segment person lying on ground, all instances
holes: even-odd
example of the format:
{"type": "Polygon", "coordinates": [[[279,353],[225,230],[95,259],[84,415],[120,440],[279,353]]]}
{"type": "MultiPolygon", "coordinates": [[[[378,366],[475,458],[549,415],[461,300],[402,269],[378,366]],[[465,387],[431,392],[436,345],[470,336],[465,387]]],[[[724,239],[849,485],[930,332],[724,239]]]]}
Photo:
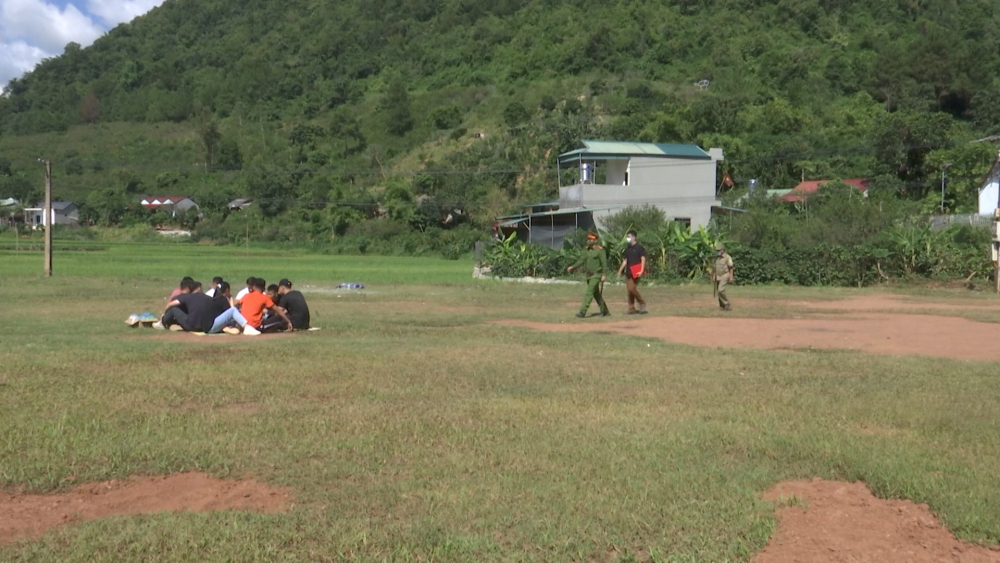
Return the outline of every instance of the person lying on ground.
{"type": "Polygon", "coordinates": [[[310,310],[301,292],[292,289],[292,283],[287,279],[282,279],[278,285],[278,292],[280,296],[279,306],[285,310],[287,315],[297,330],[305,330],[310,328],[310,310]]]}
{"type": "Polygon", "coordinates": [[[294,328],[292,323],[282,308],[278,307],[270,297],[265,292],[266,283],[264,279],[256,278],[253,284],[253,291],[244,296],[240,302],[241,304],[240,310],[243,316],[247,320],[247,325],[259,330],[262,327],[264,311],[269,311],[281,318],[286,325],[288,330],[292,330],[294,328]]]}
{"type": "Polygon", "coordinates": [[[213,278],[212,287],[204,293],[209,296],[214,298],[218,289],[220,285],[224,281],[222,277],[217,276],[213,278]]]}

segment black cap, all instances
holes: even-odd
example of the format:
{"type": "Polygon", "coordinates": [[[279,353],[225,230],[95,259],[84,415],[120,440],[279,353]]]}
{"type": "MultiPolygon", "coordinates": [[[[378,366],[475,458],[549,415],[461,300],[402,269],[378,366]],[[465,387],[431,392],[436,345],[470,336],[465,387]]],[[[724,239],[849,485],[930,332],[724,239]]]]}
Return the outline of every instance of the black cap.
{"type": "Polygon", "coordinates": [[[280,286],[291,288],[292,287],[292,283],[286,277],[285,279],[281,279],[278,284],[280,286]]]}

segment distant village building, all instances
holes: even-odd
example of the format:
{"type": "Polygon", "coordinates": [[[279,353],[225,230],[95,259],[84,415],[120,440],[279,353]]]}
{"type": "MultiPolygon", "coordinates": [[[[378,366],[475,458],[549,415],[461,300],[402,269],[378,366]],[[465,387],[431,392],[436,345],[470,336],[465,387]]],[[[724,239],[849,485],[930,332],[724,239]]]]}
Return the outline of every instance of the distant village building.
{"type": "Polygon", "coordinates": [[[1000,198],[1000,154],[982,182],[979,189],[978,200],[978,211],[979,215],[993,216],[998,206],[998,198],[1000,198]]]}
{"type": "Polygon", "coordinates": [[[23,219],[20,207],[20,203],[17,199],[11,198],[6,198],[4,199],[0,199],[0,225],[10,226],[13,227],[15,223],[23,219]]]}
{"type": "Polygon", "coordinates": [[[143,198],[140,203],[144,208],[156,211],[163,211],[175,217],[179,214],[184,214],[192,210],[198,210],[198,204],[186,196],[159,196],[143,198]]]}
{"type": "Polygon", "coordinates": [[[73,202],[56,201],[51,202],[51,215],[50,220],[46,219],[44,211],[44,204],[40,203],[36,207],[24,208],[25,223],[33,228],[43,228],[50,224],[56,225],[77,226],[79,223],[79,210],[73,202]]]}
{"type": "Polygon", "coordinates": [[[630,206],[652,205],[664,211],[668,219],[684,223],[695,229],[709,225],[713,209],[722,205],[717,196],[717,163],[723,160],[723,149],[713,148],[707,151],[695,145],[583,140],[579,149],[558,156],[559,201],[529,205],[522,214],[497,218],[496,228],[503,237],[517,232],[522,239],[554,248],[561,248],[566,236],[577,229],[593,229],[602,218],[630,206]]]}
{"type": "Polygon", "coordinates": [[[244,210],[248,208],[253,204],[253,200],[248,198],[238,198],[231,201],[227,206],[230,211],[237,211],[244,210]]]}
{"type": "MultiPolygon", "coordinates": [[[[823,185],[827,184],[830,180],[815,180],[811,181],[804,181],[795,186],[793,189],[779,196],[778,199],[789,202],[800,202],[805,200],[808,196],[817,192],[823,185]]],[[[858,189],[864,197],[868,197],[868,187],[871,181],[868,179],[847,179],[842,182],[858,189]]]]}

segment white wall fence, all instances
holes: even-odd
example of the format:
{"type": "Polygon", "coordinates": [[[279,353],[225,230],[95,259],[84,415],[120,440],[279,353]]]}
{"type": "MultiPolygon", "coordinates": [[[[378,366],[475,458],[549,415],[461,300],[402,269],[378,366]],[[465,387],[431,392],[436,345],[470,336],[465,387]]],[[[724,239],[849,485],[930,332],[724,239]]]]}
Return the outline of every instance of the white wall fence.
{"type": "Polygon", "coordinates": [[[956,214],[952,215],[938,215],[926,216],[931,225],[931,228],[937,230],[943,229],[953,225],[969,225],[974,226],[987,227],[993,223],[993,217],[985,215],[973,214],[956,214]]]}

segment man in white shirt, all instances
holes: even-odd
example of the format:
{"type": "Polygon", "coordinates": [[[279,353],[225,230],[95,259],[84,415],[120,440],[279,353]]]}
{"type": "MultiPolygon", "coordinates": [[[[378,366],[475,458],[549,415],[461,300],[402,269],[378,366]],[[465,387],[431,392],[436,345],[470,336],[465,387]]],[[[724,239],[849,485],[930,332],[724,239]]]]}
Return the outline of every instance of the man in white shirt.
{"type": "Polygon", "coordinates": [[[252,291],[253,286],[256,278],[251,276],[247,279],[246,283],[246,287],[238,292],[235,298],[237,304],[242,301],[242,298],[252,291]]]}
{"type": "Polygon", "coordinates": [[[213,298],[215,297],[217,290],[224,281],[222,277],[217,276],[213,278],[213,279],[211,288],[206,291],[205,290],[205,294],[213,298]]]}

